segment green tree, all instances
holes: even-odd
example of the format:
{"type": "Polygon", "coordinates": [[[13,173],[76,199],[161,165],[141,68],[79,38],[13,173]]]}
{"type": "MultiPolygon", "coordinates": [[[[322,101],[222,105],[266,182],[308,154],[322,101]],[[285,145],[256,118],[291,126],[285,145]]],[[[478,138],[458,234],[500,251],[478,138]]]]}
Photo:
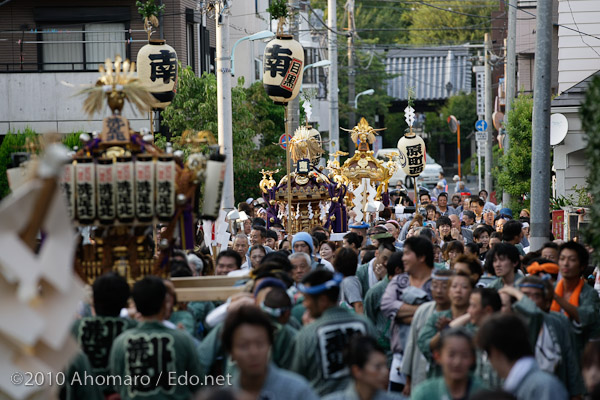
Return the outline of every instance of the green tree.
{"type": "Polygon", "coordinates": [[[581,117],[583,129],[587,134],[588,143],[586,149],[586,157],[588,168],[588,177],[587,182],[592,200],[590,205],[592,221],[584,231],[585,242],[594,248],[596,257],[598,257],[598,250],[600,250],[600,202],[598,201],[600,198],[600,77],[594,77],[587,90],[586,97],[581,109],[581,117]]]}
{"type": "MultiPolygon", "coordinates": [[[[391,97],[387,95],[387,90],[386,81],[393,76],[385,72],[385,54],[374,51],[365,52],[360,50],[356,52],[357,60],[354,67],[355,73],[355,93],[357,94],[368,89],[374,89],[374,94],[369,96],[361,96],[355,113],[357,122],[364,116],[371,126],[378,127],[374,120],[376,114],[381,116],[385,119],[389,112],[389,108],[391,104],[391,97]]],[[[351,129],[348,125],[348,116],[351,109],[349,105],[348,92],[348,69],[347,58],[340,57],[339,80],[339,111],[340,127],[351,129]]],[[[393,136],[397,142],[401,134],[395,131],[388,126],[387,130],[381,133],[384,137],[393,136]]],[[[342,150],[346,150],[349,136],[340,133],[340,142],[342,150]]]]}
{"type": "MultiPolygon", "coordinates": [[[[196,76],[189,66],[180,70],[177,85],[177,94],[172,103],[163,111],[163,122],[169,129],[171,133],[171,141],[175,142],[185,130],[209,130],[216,136],[218,130],[217,111],[217,84],[215,75],[205,73],[200,77],[196,76]]],[[[252,140],[257,133],[254,129],[253,118],[248,107],[246,93],[241,81],[233,88],[231,95],[232,103],[233,157],[235,182],[236,200],[240,199],[253,189],[248,180],[237,180],[252,173],[254,168],[252,156],[256,149],[256,145],[252,140]]],[[[164,138],[158,138],[157,143],[164,143],[164,138]]],[[[258,176],[254,186],[258,186],[258,176]]]]}
{"type": "Polygon", "coordinates": [[[26,130],[14,132],[9,131],[4,137],[0,146],[0,198],[7,196],[10,192],[10,188],[8,183],[7,170],[12,161],[11,154],[18,152],[24,152],[28,151],[25,145],[28,139],[35,141],[37,134],[30,128],[24,129],[26,130]]]}
{"type": "Polygon", "coordinates": [[[425,131],[431,135],[428,145],[428,151],[434,158],[439,156],[439,145],[445,143],[457,143],[457,134],[450,132],[447,120],[450,115],[454,115],[461,124],[461,155],[470,146],[468,141],[464,139],[471,133],[477,120],[476,107],[476,97],[474,92],[467,94],[463,93],[450,97],[438,112],[429,112],[425,113],[425,131]]]}
{"type": "Polygon", "coordinates": [[[511,199],[510,208],[517,209],[527,206],[528,201],[523,200],[524,196],[530,192],[531,182],[531,161],[532,127],[533,98],[529,95],[521,95],[514,100],[512,110],[508,115],[508,120],[506,128],[507,133],[510,140],[510,147],[507,153],[500,156],[497,166],[493,168],[492,173],[497,181],[497,187],[511,195],[511,199]]]}
{"type": "Polygon", "coordinates": [[[478,0],[449,0],[447,1],[417,5],[414,11],[407,14],[410,20],[409,36],[411,43],[419,45],[461,44],[466,42],[481,41],[491,24],[491,12],[498,8],[497,4],[484,5],[478,0]]]}

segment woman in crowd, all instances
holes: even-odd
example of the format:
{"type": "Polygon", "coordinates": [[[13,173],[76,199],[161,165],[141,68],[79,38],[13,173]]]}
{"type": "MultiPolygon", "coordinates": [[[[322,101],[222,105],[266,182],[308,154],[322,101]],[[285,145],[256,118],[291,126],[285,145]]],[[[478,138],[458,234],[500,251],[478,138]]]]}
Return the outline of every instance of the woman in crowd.
{"type": "Polygon", "coordinates": [[[261,245],[255,245],[251,247],[249,251],[251,264],[251,269],[256,270],[259,266],[266,255],[266,249],[261,245]]]}
{"type": "Polygon", "coordinates": [[[447,268],[450,268],[455,258],[464,253],[464,246],[462,242],[457,240],[448,242],[444,247],[443,253],[447,268]]]}
{"type": "Polygon", "coordinates": [[[474,366],[476,359],[475,347],[469,334],[460,328],[453,328],[446,331],[441,335],[436,353],[436,358],[442,370],[442,376],[437,378],[430,378],[415,387],[410,398],[416,400],[445,399],[467,399],[472,394],[484,387],[482,383],[475,377],[470,374],[470,370],[474,366]]]}
{"type": "Polygon", "coordinates": [[[479,249],[478,258],[483,261],[486,255],[490,248],[490,235],[493,230],[490,226],[486,225],[479,225],[473,232],[473,239],[475,243],[479,245],[479,249]]]}
{"type": "Polygon", "coordinates": [[[323,259],[333,264],[334,255],[336,250],[336,246],[334,242],[330,241],[325,241],[320,244],[322,245],[321,246],[319,252],[321,256],[321,259],[323,259]]]}

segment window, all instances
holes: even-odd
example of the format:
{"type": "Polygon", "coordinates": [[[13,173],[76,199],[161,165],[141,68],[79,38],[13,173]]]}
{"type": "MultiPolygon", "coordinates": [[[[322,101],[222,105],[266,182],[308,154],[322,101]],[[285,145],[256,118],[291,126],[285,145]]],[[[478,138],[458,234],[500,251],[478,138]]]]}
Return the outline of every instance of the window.
{"type": "Polygon", "coordinates": [[[124,23],[87,23],[89,24],[59,26],[53,25],[39,27],[43,32],[40,39],[45,43],[40,44],[43,64],[42,70],[96,70],[108,58],[113,59],[119,54],[123,59],[128,58],[126,44],[126,27],[124,23]]]}
{"type": "Polygon", "coordinates": [[[261,59],[256,58],[255,60],[254,58],[254,81],[261,81],[262,79],[263,67],[261,59]]]}
{"type": "Polygon", "coordinates": [[[187,65],[191,67],[194,72],[196,71],[195,64],[195,49],[194,42],[195,44],[194,35],[194,24],[190,23],[187,23],[186,39],[187,47],[187,65]]]}

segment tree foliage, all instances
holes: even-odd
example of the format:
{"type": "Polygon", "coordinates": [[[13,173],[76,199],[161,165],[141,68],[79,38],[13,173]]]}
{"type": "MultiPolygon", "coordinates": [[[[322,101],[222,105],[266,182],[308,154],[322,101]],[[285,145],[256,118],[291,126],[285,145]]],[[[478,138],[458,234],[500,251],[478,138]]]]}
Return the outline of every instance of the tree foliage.
{"type": "Polygon", "coordinates": [[[450,97],[440,109],[439,113],[433,112],[427,112],[425,115],[425,131],[431,135],[428,151],[434,157],[438,157],[439,143],[457,143],[457,135],[449,130],[447,119],[450,115],[454,115],[461,124],[461,150],[466,149],[469,145],[469,141],[465,140],[466,136],[472,132],[478,117],[476,113],[476,97],[474,92],[467,94],[463,93],[450,97]]]}
{"type": "MultiPolygon", "coordinates": [[[[163,112],[163,122],[169,129],[171,133],[171,141],[175,143],[185,130],[208,130],[217,138],[218,126],[217,101],[217,86],[216,75],[205,73],[200,77],[196,76],[190,67],[180,68],[177,84],[177,93],[172,102],[163,112]]],[[[231,91],[232,109],[233,153],[234,175],[241,171],[245,171],[252,167],[251,158],[256,146],[252,140],[256,133],[253,128],[253,118],[246,104],[246,93],[240,81],[231,91]]],[[[241,197],[248,188],[241,187],[236,189],[236,195],[239,191],[241,197]]]]}
{"type": "Polygon", "coordinates": [[[600,202],[597,200],[600,199],[600,77],[594,77],[587,90],[586,97],[581,109],[581,117],[583,129],[587,134],[588,143],[586,149],[586,155],[588,170],[588,177],[587,182],[592,199],[590,207],[592,221],[584,231],[585,242],[594,248],[594,254],[598,254],[600,247],[600,202]]]}
{"type": "Polygon", "coordinates": [[[510,147],[507,153],[500,156],[498,164],[492,172],[497,181],[498,188],[510,194],[512,199],[511,200],[510,208],[518,209],[524,206],[524,197],[530,192],[531,182],[531,162],[532,126],[533,98],[529,95],[521,95],[514,100],[511,111],[508,115],[508,122],[506,128],[507,133],[510,140],[510,147]]]}
{"type": "MultiPolygon", "coordinates": [[[[273,104],[259,81],[247,89],[243,88],[243,81],[239,80],[237,86],[232,88],[232,114],[234,181],[236,201],[241,201],[249,197],[257,197],[259,193],[258,183],[261,177],[259,172],[262,168],[269,169],[284,168],[285,153],[275,144],[284,130],[284,108],[273,104]]],[[[171,133],[171,142],[175,143],[185,130],[210,130],[216,138],[218,129],[217,106],[217,83],[215,74],[205,74],[201,77],[196,76],[189,66],[181,70],[178,80],[177,94],[172,102],[163,113],[163,121],[171,133]]],[[[166,138],[159,138],[158,143],[164,143],[166,138]]]]}
{"type": "MultiPolygon", "coordinates": [[[[376,127],[377,125],[374,120],[374,115],[380,115],[385,119],[389,112],[389,107],[391,104],[391,97],[387,95],[386,80],[393,76],[385,72],[385,54],[373,50],[371,51],[357,51],[354,69],[355,73],[355,93],[357,94],[365,90],[372,89],[375,91],[373,95],[365,95],[360,97],[355,114],[357,123],[364,116],[371,126],[376,127]]],[[[349,113],[351,109],[349,105],[348,90],[348,67],[347,58],[340,58],[340,64],[338,80],[339,82],[339,109],[340,127],[350,129],[348,118],[349,113]]],[[[398,140],[402,132],[396,132],[388,126],[388,129],[383,133],[384,137],[392,135],[398,140]]],[[[347,150],[348,136],[340,134],[340,142],[342,150],[347,150]]]]}
{"type": "Polygon", "coordinates": [[[410,22],[409,35],[411,43],[419,45],[461,44],[466,42],[479,41],[483,39],[484,33],[488,31],[491,24],[491,12],[498,8],[498,4],[483,5],[480,1],[472,0],[449,0],[442,2],[417,5],[414,11],[407,14],[410,22]]]}

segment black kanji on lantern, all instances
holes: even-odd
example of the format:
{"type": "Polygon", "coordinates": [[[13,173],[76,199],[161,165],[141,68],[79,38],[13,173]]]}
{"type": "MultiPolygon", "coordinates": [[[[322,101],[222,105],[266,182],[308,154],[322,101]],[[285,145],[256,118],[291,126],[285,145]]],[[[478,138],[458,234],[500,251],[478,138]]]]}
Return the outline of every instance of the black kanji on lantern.
{"type": "Polygon", "coordinates": [[[112,183],[107,183],[105,184],[98,184],[98,217],[101,219],[111,219],[115,217],[114,194],[114,189],[112,183]]]}
{"type": "Polygon", "coordinates": [[[421,144],[417,144],[419,145],[408,146],[406,147],[407,157],[413,157],[421,155],[421,144]]]}
{"type": "Polygon", "coordinates": [[[270,72],[271,77],[274,78],[278,74],[284,76],[288,72],[289,66],[292,60],[292,50],[285,48],[278,44],[274,44],[274,45],[266,49],[265,71],[270,72]]]}
{"type": "Polygon", "coordinates": [[[174,212],[172,197],[173,196],[172,187],[171,183],[167,181],[158,182],[157,187],[157,214],[163,216],[171,216],[174,212]]]}
{"type": "Polygon", "coordinates": [[[169,371],[175,372],[175,360],[174,341],[172,336],[160,334],[142,334],[131,337],[127,340],[125,361],[126,365],[126,375],[132,377],[132,385],[128,388],[130,396],[133,397],[137,394],[149,394],[157,392],[161,390],[168,393],[173,391],[174,386],[170,385],[169,378],[169,371]],[[149,377],[141,380],[140,377],[149,377]]]}
{"type": "Polygon", "coordinates": [[[137,202],[136,206],[138,216],[149,216],[152,212],[152,201],[151,194],[152,196],[151,182],[147,181],[137,181],[137,202]]]}
{"type": "Polygon", "coordinates": [[[422,164],[422,155],[418,155],[420,156],[410,157],[408,159],[408,165],[411,166],[417,166],[422,164]]]}
{"type": "Polygon", "coordinates": [[[158,79],[163,79],[164,84],[168,84],[172,79],[175,80],[177,69],[177,61],[176,54],[168,50],[162,50],[157,54],[152,54],[148,56],[151,61],[150,65],[151,69],[150,80],[154,82],[158,79]]]}
{"type": "Polygon", "coordinates": [[[94,218],[93,197],[93,186],[89,183],[77,183],[77,211],[78,217],[83,219],[90,218],[94,218]]]}
{"type": "Polygon", "coordinates": [[[65,182],[64,182],[60,184],[62,191],[66,197],[68,210],[69,210],[69,214],[73,215],[72,214],[73,205],[72,200],[72,187],[71,183],[65,182]]]}
{"type": "Polygon", "coordinates": [[[419,165],[421,166],[410,167],[409,170],[409,175],[413,176],[414,175],[418,175],[422,173],[424,168],[423,165],[419,165]]]}
{"type": "Polygon", "coordinates": [[[133,203],[132,186],[129,181],[118,181],[117,184],[117,212],[119,216],[133,216],[133,203]]]}

